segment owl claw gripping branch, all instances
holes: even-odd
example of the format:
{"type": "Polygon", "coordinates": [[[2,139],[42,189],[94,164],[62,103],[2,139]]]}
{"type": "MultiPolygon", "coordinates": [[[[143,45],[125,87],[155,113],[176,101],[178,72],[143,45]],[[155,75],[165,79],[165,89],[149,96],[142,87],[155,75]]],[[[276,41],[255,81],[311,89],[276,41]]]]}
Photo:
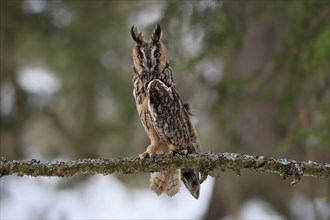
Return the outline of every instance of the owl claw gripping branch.
{"type": "MultiPolygon", "coordinates": [[[[165,46],[161,41],[162,32],[160,26],[156,25],[149,41],[144,40],[142,32],[138,33],[136,28],[131,27],[131,36],[135,43],[133,50],[133,84],[134,86],[133,93],[136,103],[137,110],[143,126],[151,142],[144,153],[138,155],[142,159],[152,156],[156,154],[168,154],[172,155],[174,153],[183,154],[200,152],[195,128],[191,120],[188,105],[184,105],[176,91],[171,68],[166,59],[166,50],[165,46]]],[[[175,195],[180,190],[180,181],[181,179],[192,195],[197,199],[199,198],[200,185],[199,181],[200,177],[198,169],[191,169],[176,169],[152,173],[150,180],[150,187],[158,196],[164,192],[169,196],[175,195]]]]}

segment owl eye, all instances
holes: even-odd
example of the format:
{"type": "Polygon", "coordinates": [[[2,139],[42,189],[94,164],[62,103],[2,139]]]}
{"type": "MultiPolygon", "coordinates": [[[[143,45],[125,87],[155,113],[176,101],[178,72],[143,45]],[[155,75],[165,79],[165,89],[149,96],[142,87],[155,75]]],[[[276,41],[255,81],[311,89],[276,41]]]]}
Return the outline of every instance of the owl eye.
{"type": "Polygon", "coordinates": [[[161,55],[162,54],[158,51],[157,50],[154,54],[155,58],[159,58],[161,55]]]}
{"type": "Polygon", "coordinates": [[[140,59],[143,59],[143,55],[144,54],[140,53],[136,56],[140,59]]]}

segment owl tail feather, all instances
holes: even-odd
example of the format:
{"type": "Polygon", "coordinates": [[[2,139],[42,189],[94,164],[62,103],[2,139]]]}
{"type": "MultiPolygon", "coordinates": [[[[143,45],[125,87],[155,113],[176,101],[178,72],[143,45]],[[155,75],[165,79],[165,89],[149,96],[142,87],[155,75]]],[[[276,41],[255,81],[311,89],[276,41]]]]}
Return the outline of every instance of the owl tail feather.
{"type": "Polygon", "coordinates": [[[181,172],[181,178],[186,187],[194,198],[198,199],[199,198],[200,190],[199,175],[199,171],[196,169],[182,169],[181,172]]]}
{"type": "Polygon", "coordinates": [[[177,170],[170,170],[159,172],[152,173],[150,179],[150,187],[158,196],[162,194],[165,191],[167,195],[171,197],[178,193],[180,188],[180,180],[181,176],[180,169],[175,169],[177,170]]]}

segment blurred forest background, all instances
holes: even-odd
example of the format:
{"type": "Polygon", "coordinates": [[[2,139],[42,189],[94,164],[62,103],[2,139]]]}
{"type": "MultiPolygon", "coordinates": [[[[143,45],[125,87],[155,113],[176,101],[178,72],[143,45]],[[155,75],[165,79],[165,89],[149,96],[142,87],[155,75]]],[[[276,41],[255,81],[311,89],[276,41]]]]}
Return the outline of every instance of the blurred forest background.
{"type": "MultiPolygon", "coordinates": [[[[328,0],[269,1],[120,1],[98,0],[94,1],[36,0],[1,0],[1,96],[0,121],[1,155],[9,160],[34,158],[49,161],[59,159],[100,158],[135,156],[144,151],[149,141],[138,118],[132,93],[131,71],[132,67],[130,28],[133,24],[148,36],[156,24],[160,24],[163,30],[163,38],[179,92],[183,100],[191,103],[198,121],[197,129],[203,151],[231,152],[308,161],[330,162],[330,89],[330,4],[328,0]]],[[[250,199],[258,198],[265,202],[284,218],[291,219],[312,218],[329,219],[329,179],[303,178],[297,186],[292,187],[289,180],[283,180],[277,175],[242,171],[240,176],[228,171],[221,173],[221,177],[216,179],[205,212],[195,218],[219,219],[226,216],[236,216],[243,204],[250,199]],[[297,202],[299,210],[292,208],[292,201],[298,198],[305,202],[297,202]]],[[[134,175],[116,175],[129,188],[148,187],[148,174],[134,175]]],[[[65,188],[72,187],[88,178],[78,177],[65,181],[65,188]]]]}

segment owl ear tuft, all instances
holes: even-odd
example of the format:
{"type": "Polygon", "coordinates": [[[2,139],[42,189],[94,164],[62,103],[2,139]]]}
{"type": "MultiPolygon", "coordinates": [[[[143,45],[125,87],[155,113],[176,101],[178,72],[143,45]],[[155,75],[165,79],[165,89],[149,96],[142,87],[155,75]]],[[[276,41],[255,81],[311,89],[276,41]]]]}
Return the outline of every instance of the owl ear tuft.
{"type": "Polygon", "coordinates": [[[160,41],[162,34],[161,28],[159,24],[157,24],[151,36],[151,40],[154,42],[156,42],[160,41]]]}
{"type": "Polygon", "coordinates": [[[137,32],[137,28],[133,26],[131,28],[131,36],[134,41],[138,44],[142,44],[143,40],[143,36],[142,32],[139,33],[137,32]]]}

